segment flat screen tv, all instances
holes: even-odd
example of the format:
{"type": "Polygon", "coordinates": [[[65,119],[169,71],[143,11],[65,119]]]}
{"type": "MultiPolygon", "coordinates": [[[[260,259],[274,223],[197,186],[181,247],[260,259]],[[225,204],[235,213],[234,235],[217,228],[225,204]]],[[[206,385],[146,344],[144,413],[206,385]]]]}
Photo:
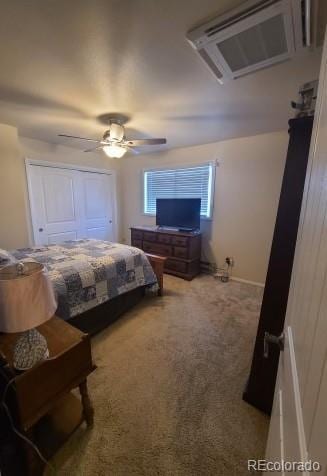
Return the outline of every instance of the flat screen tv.
{"type": "Polygon", "coordinates": [[[186,198],[166,199],[156,199],[156,225],[163,227],[172,227],[184,230],[194,230],[200,228],[200,220],[201,198],[186,198]]]}

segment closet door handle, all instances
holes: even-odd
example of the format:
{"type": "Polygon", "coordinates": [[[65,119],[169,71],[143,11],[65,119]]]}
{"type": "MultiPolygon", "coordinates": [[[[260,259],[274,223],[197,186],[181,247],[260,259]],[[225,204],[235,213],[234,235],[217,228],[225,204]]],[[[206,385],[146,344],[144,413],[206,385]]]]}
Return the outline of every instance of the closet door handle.
{"type": "Polygon", "coordinates": [[[109,220],[109,223],[112,224],[112,220],[109,220]]]}
{"type": "Polygon", "coordinates": [[[43,232],[43,228],[39,228],[39,232],[43,232]]]}

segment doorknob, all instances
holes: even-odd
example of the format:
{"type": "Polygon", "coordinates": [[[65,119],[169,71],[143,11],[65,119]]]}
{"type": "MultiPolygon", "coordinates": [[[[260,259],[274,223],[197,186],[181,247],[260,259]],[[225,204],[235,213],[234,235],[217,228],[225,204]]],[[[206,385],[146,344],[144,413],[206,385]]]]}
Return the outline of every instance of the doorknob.
{"type": "Polygon", "coordinates": [[[268,358],[269,356],[269,344],[274,344],[278,346],[281,352],[282,351],[284,350],[285,337],[283,332],[280,336],[276,336],[271,334],[267,332],[265,332],[264,337],[264,358],[268,358]]]}
{"type": "Polygon", "coordinates": [[[39,232],[43,232],[43,228],[39,228],[39,232]]]}
{"type": "Polygon", "coordinates": [[[109,220],[109,223],[112,224],[112,220],[109,220]]]}

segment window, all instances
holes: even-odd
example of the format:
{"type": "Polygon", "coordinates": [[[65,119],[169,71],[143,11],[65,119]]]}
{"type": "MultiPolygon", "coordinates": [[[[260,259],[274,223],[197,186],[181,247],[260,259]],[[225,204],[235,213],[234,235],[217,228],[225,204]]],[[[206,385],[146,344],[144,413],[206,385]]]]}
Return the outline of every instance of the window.
{"type": "Polygon", "coordinates": [[[156,215],[156,198],[201,198],[201,217],[211,218],[212,214],[212,205],[214,169],[213,164],[209,163],[203,165],[174,169],[166,169],[148,170],[144,171],[144,214],[156,215]]]}

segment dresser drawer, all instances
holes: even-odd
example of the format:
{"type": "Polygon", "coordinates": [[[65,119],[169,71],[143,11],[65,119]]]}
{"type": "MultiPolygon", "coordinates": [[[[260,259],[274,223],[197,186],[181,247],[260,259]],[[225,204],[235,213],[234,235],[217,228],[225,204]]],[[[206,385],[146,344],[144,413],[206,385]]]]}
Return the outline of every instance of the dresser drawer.
{"type": "Polygon", "coordinates": [[[131,232],[132,241],[134,239],[142,240],[143,232],[141,231],[132,229],[131,232]]]}
{"type": "Polygon", "coordinates": [[[132,243],[131,243],[133,247],[136,247],[142,249],[142,240],[136,239],[135,240],[132,236],[132,243]]]}
{"type": "Polygon", "coordinates": [[[200,272],[201,240],[201,233],[195,233],[180,232],[172,230],[166,230],[161,227],[131,227],[131,240],[132,246],[140,248],[146,253],[150,255],[156,255],[167,258],[164,269],[168,273],[190,280],[200,272]]]}
{"type": "Polygon", "coordinates": [[[147,241],[154,242],[158,241],[157,240],[157,234],[155,233],[148,232],[144,232],[143,235],[143,239],[147,241]]]}
{"type": "Polygon", "coordinates": [[[158,242],[162,243],[169,244],[171,243],[171,239],[172,237],[170,235],[158,234],[158,242]]]}
{"type": "Polygon", "coordinates": [[[169,256],[172,254],[172,250],[171,246],[157,243],[148,242],[144,241],[143,244],[143,250],[150,253],[157,254],[165,256],[169,256]]]}
{"type": "Polygon", "coordinates": [[[173,255],[180,258],[187,258],[188,256],[188,248],[183,247],[179,247],[175,246],[173,249],[173,255]]]}
{"type": "Polygon", "coordinates": [[[173,245],[188,246],[188,237],[180,236],[172,236],[172,243],[173,245]]]}
{"type": "Polygon", "coordinates": [[[184,273],[188,272],[187,271],[188,265],[189,264],[184,262],[171,259],[170,258],[166,260],[165,265],[165,269],[169,271],[169,270],[184,273]]]}

